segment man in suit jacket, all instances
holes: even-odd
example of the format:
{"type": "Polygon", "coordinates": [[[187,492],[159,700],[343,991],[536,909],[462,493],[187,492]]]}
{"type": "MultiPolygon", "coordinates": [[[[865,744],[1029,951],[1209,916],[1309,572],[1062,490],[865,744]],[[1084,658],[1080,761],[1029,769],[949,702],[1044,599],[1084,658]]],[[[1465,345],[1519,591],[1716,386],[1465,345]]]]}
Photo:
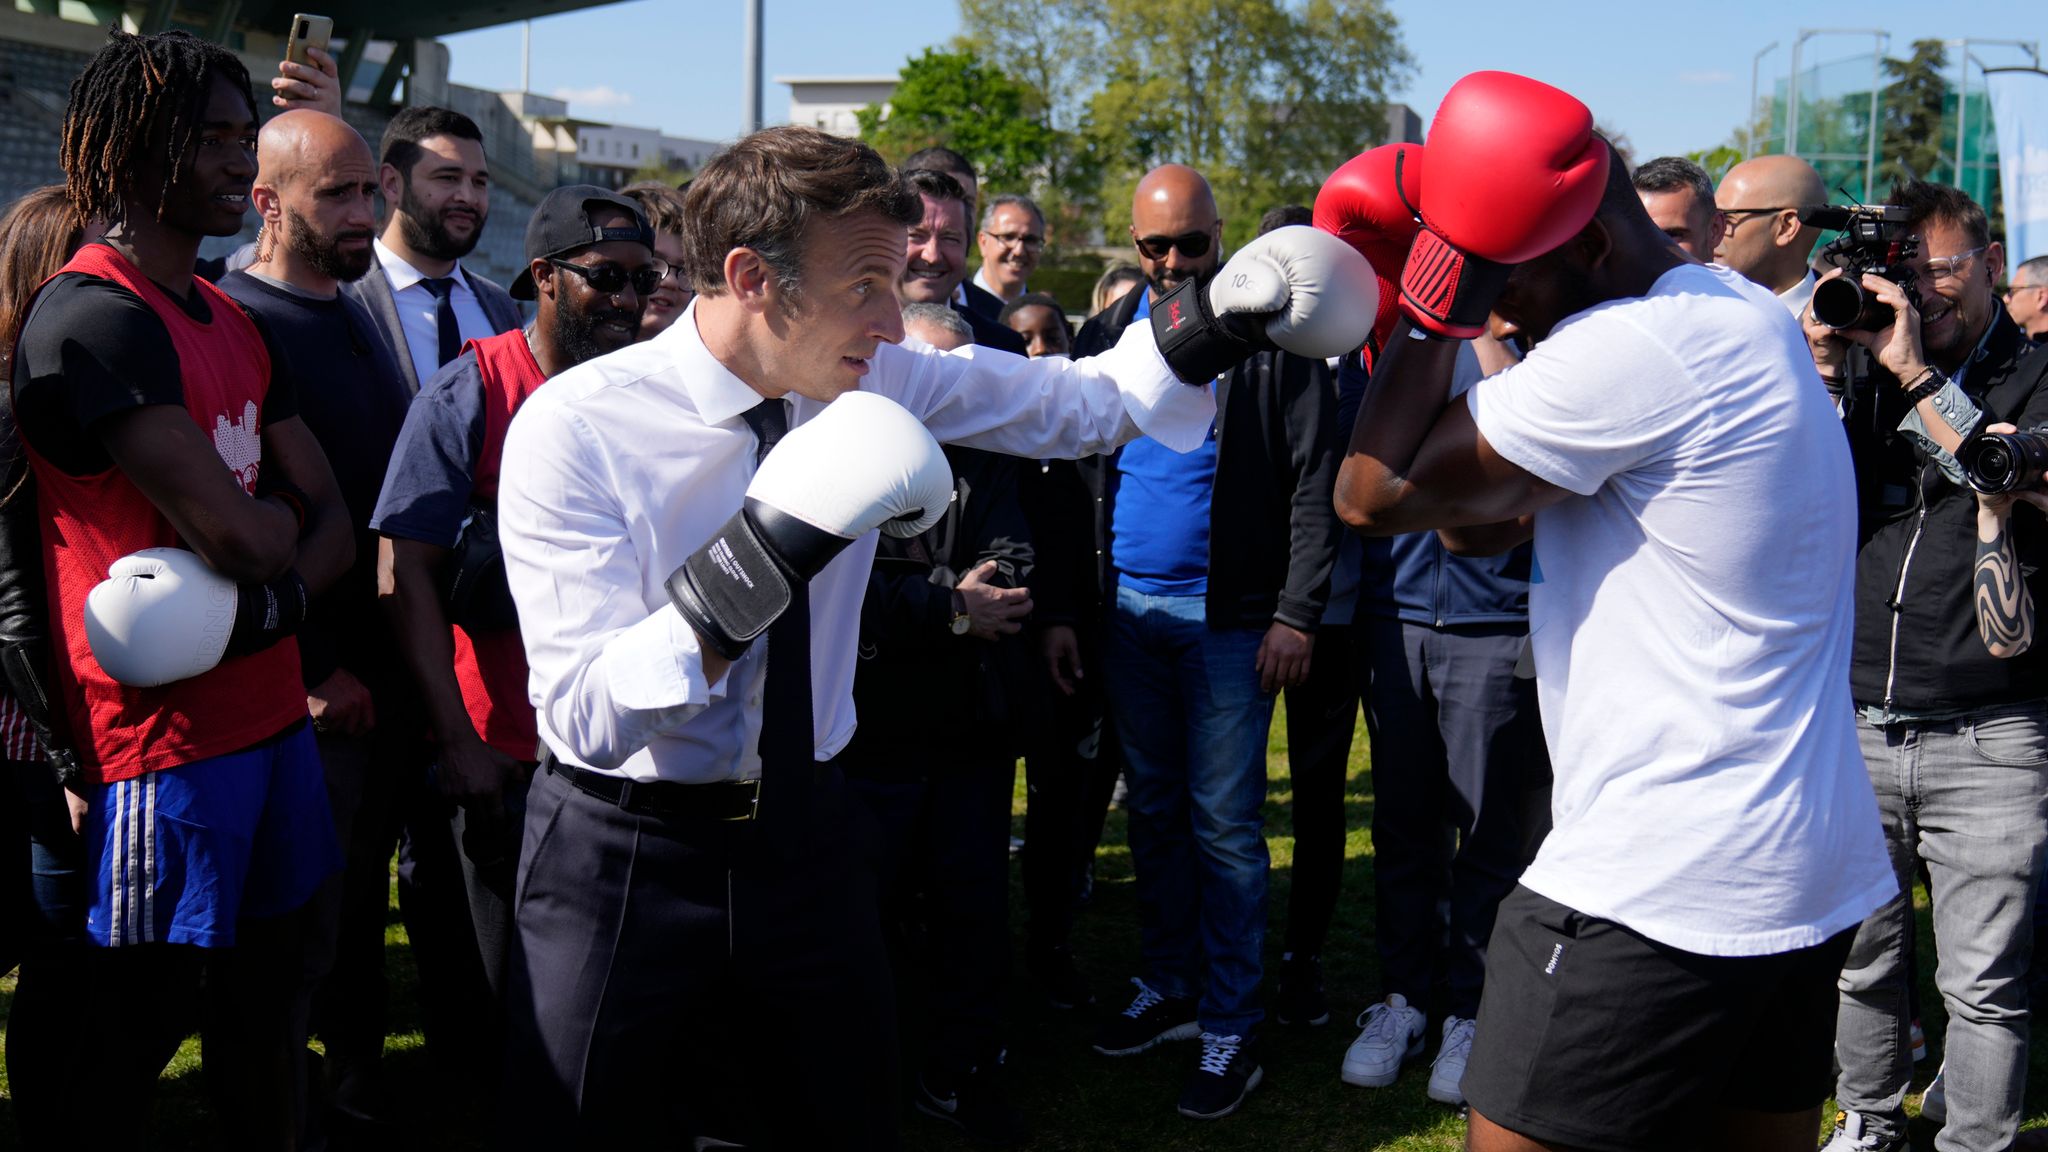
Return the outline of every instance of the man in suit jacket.
{"type": "Polygon", "coordinates": [[[459,261],[476,246],[489,213],[488,171],[479,128],[468,117],[444,108],[422,107],[401,110],[383,136],[380,181],[389,216],[374,246],[379,274],[367,276],[354,287],[400,355],[401,368],[413,393],[469,342],[521,327],[524,315],[501,286],[462,267],[459,261]]]}
{"type": "MultiPolygon", "coordinates": [[[[972,165],[959,153],[949,148],[936,146],[923,149],[906,158],[901,167],[906,176],[918,170],[936,171],[951,177],[957,182],[964,198],[967,219],[971,222],[975,217],[978,198],[978,177],[972,165]]],[[[963,279],[954,289],[948,303],[967,317],[976,334],[975,344],[1008,348],[1006,343],[995,343],[983,338],[989,326],[976,323],[976,318],[995,324],[1005,301],[972,280],[963,279]]]]}
{"type": "Polygon", "coordinates": [[[904,178],[919,194],[924,204],[924,219],[908,228],[906,267],[897,285],[897,295],[904,304],[927,303],[949,306],[972,328],[975,344],[1025,356],[1027,348],[1023,338],[1009,328],[959,302],[957,291],[967,272],[966,250],[971,214],[965,192],[953,176],[930,168],[905,171],[904,178]]]}

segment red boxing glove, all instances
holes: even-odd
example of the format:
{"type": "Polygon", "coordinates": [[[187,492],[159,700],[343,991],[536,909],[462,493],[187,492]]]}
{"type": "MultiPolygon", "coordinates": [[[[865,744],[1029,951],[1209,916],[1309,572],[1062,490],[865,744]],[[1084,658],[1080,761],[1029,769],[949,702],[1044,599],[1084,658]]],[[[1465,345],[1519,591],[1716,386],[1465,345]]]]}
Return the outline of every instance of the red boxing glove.
{"type": "Polygon", "coordinates": [[[1390,144],[1366,151],[1340,166],[1324,183],[1315,199],[1313,225],[1346,241],[1370,262],[1381,289],[1372,335],[1376,346],[1383,346],[1399,314],[1399,277],[1419,227],[1411,206],[1420,196],[1423,149],[1417,144],[1390,144]]]}
{"type": "Polygon", "coordinates": [[[1578,233],[1591,220],[1605,192],[1610,146],[1594,132],[1590,111],[1576,98],[1541,82],[1504,72],[1477,72],[1457,81],[1440,105],[1426,142],[1430,181],[1413,202],[1423,223],[1402,276],[1402,310],[1415,325],[1436,336],[1465,339],[1481,334],[1492,305],[1514,264],[1548,253],[1578,233]]]}

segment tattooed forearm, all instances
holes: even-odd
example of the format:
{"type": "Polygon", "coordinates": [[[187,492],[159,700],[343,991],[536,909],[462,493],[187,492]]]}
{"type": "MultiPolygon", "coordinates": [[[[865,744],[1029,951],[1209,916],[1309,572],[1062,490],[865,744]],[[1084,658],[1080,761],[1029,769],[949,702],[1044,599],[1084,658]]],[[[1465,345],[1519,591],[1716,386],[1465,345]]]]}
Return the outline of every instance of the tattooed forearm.
{"type": "Polygon", "coordinates": [[[2016,656],[2028,650],[2031,644],[2035,621],[2035,608],[2015,557],[2008,520],[2000,519],[1995,537],[1987,542],[1980,526],[1973,580],[1973,594],[1981,638],[1992,655],[2001,659],[2016,656]]]}

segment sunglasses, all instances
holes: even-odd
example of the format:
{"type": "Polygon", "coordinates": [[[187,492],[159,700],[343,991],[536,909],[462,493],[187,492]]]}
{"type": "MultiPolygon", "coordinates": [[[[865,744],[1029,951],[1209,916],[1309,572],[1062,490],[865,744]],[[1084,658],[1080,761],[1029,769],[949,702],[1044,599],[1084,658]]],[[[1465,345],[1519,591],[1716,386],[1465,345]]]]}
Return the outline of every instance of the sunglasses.
{"type": "Polygon", "coordinates": [[[669,265],[657,259],[648,265],[629,271],[618,264],[607,262],[592,266],[585,266],[563,259],[550,257],[549,262],[554,266],[575,272],[595,291],[607,295],[618,295],[630,284],[638,295],[645,296],[654,292],[669,272],[669,265]]]}
{"type": "Polygon", "coordinates": [[[1158,236],[1134,237],[1135,246],[1145,258],[1156,261],[1166,259],[1170,251],[1178,250],[1182,255],[1191,259],[1201,258],[1208,253],[1212,244],[1212,236],[1207,231],[1195,231],[1175,236],[1158,236]]]}

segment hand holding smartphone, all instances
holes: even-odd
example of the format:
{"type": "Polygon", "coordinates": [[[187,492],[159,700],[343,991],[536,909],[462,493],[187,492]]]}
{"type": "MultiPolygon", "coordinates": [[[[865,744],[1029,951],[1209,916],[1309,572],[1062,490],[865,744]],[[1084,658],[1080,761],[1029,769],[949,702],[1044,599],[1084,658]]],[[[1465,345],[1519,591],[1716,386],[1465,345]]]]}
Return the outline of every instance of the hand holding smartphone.
{"type": "Polygon", "coordinates": [[[308,108],[339,116],[342,106],[342,92],[335,61],[328,49],[334,21],[329,17],[305,13],[293,14],[286,42],[285,55],[279,66],[279,75],[271,80],[273,105],[283,109],[308,108]]]}

